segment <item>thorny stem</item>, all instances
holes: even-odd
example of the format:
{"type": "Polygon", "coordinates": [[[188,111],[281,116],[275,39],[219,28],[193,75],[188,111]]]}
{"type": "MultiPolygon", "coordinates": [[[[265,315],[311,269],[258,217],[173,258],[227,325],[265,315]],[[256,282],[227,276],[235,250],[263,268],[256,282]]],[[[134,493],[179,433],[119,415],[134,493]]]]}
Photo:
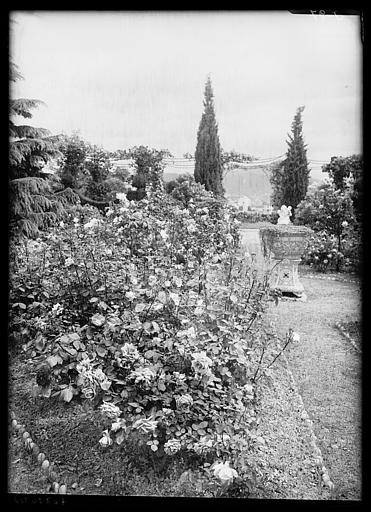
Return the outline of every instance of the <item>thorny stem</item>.
{"type": "Polygon", "coordinates": [[[261,367],[262,362],[265,352],[266,347],[265,343],[264,343],[262,352],[259,360],[258,365],[253,378],[252,381],[254,383],[255,383],[257,379],[257,375],[261,367]]]}
{"type": "Polygon", "coordinates": [[[282,349],[279,352],[274,358],[270,364],[266,367],[266,369],[270,368],[278,358],[279,357],[281,356],[283,352],[289,344],[291,340],[291,338],[290,334],[289,334],[286,339],[286,342],[282,349]]]}
{"type": "Polygon", "coordinates": [[[87,267],[85,259],[83,259],[83,263],[85,268],[87,277],[89,282],[89,284],[92,294],[94,293],[93,290],[92,282],[91,280],[89,271],[87,267]]]}
{"type": "MultiPolygon", "coordinates": [[[[142,322],[142,325],[145,323],[148,317],[150,311],[155,301],[157,294],[157,292],[155,292],[151,302],[145,314],[145,316],[142,322]]],[[[138,344],[141,341],[144,330],[144,326],[143,326],[142,327],[138,340],[138,344]]]]}
{"type": "MultiPolygon", "coordinates": [[[[74,301],[74,299],[70,284],[68,276],[68,274],[64,265],[62,265],[64,269],[64,273],[66,278],[67,286],[71,301],[72,304],[74,301]]],[[[60,257],[61,265],[63,261],[63,256],[60,244],[58,246],[60,257]]]]}

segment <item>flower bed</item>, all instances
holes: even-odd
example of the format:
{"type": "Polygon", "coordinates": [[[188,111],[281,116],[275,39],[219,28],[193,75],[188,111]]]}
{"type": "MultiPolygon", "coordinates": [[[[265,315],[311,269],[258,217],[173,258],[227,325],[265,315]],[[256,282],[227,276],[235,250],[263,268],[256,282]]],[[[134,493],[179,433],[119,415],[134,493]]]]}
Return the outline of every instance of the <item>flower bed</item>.
{"type": "Polygon", "coordinates": [[[262,318],[269,291],[268,280],[259,281],[243,259],[238,256],[238,224],[227,207],[209,199],[182,209],[159,192],[137,203],[122,200],[102,215],[87,207],[36,242],[15,247],[12,256],[11,324],[13,336],[30,356],[40,358],[34,394],[65,401],[87,400],[100,409],[106,425],[98,441],[103,450],[134,442],[160,471],[175,456],[193,458],[213,469],[229,462],[240,477],[246,476],[245,456],[254,448],[254,393],[256,370],[256,352],[262,341],[262,318]]]}

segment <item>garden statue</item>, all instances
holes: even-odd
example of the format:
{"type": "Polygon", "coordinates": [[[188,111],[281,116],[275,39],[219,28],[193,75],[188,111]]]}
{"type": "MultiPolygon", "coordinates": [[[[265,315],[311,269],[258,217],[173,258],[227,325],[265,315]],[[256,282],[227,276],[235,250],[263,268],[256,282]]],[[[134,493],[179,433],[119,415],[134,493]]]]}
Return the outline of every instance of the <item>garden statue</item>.
{"type": "Polygon", "coordinates": [[[280,209],[276,212],[279,214],[279,218],[277,222],[277,224],[291,224],[290,217],[292,214],[292,207],[290,206],[282,205],[280,209]]]}

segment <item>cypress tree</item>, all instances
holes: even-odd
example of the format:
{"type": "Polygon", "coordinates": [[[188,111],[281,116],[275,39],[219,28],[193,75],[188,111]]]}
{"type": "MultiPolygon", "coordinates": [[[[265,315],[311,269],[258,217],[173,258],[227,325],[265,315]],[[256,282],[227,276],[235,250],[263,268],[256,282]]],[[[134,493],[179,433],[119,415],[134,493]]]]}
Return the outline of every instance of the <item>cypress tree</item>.
{"type": "Polygon", "coordinates": [[[310,171],[308,167],[306,152],[307,151],[302,132],[302,120],[301,116],[305,106],[302,106],[297,109],[287,141],[288,147],[285,159],[281,165],[277,166],[276,173],[272,176],[271,181],[275,191],[274,195],[279,199],[279,206],[285,205],[290,206],[295,210],[300,201],[304,199],[306,195],[309,182],[309,177],[310,171]]]}
{"type": "Polygon", "coordinates": [[[197,144],[195,154],[195,168],[194,173],[195,181],[204,185],[206,190],[212,192],[217,196],[225,195],[222,183],[223,174],[222,155],[218,133],[218,127],[215,116],[213,97],[214,97],[210,77],[208,77],[205,87],[204,98],[204,111],[202,115],[197,135],[197,144]]]}

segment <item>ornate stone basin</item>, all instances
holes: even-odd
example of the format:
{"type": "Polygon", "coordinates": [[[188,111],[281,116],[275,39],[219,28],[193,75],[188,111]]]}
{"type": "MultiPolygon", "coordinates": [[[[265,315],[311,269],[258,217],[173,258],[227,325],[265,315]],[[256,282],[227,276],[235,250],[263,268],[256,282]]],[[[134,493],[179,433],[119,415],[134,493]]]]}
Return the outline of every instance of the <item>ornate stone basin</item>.
{"type": "Polygon", "coordinates": [[[298,266],[300,259],[306,248],[309,240],[308,239],[312,232],[310,228],[303,226],[297,226],[290,224],[279,224],[261,228],[259,231],[264,258],[272,258],[277,261],[273,287],[284,294],[299,297],[303,296],[304,288],[299,279],[298,272],[298,266]]]}

